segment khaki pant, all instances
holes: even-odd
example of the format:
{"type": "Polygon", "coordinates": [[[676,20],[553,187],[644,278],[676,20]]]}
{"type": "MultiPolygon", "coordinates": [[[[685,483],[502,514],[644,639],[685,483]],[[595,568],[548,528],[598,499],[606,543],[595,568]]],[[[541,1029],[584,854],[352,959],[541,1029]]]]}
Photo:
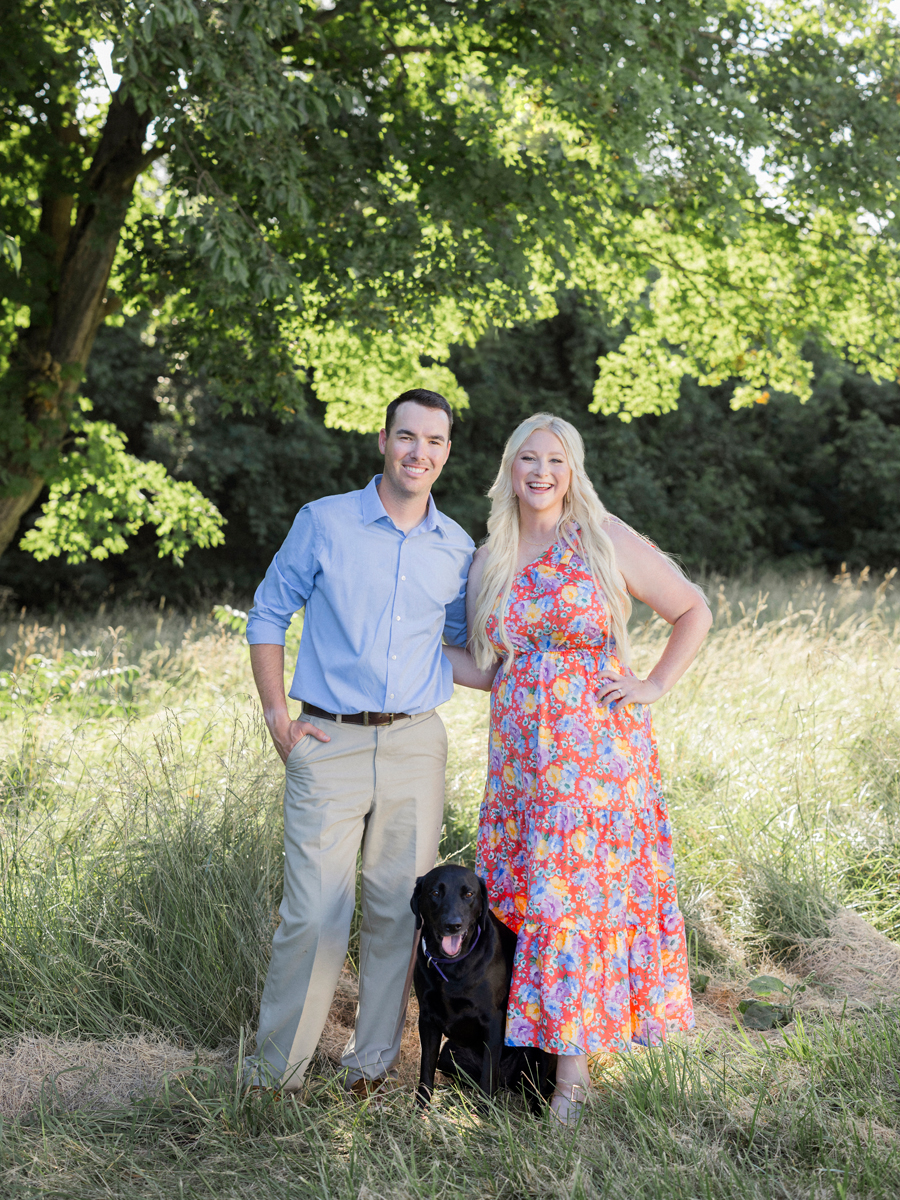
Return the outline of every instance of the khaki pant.
{"type": "Polygon", "coordinates": [[[436,858],[442,822],[447,742],[441,718],[434,711],[383,726],[369,727],[312,719],[332,740],[326,743],[304,736],[287,759],[284,805],[285,880],[280,924],[275,934],[261,1005],[256,1055],[248,1061],[248,1081],[298,1088],[323,1030],[347,950],[355,903],[357,855],[362,845],[362,922],[360,942],[359,1002],[355,1029],[342,1058],[349,1083],[362,1076],[376,1078],[390,1070],[398,1056],[414,960],[415,922],[409,904],[416,878],[431,869],[436,858]]]}

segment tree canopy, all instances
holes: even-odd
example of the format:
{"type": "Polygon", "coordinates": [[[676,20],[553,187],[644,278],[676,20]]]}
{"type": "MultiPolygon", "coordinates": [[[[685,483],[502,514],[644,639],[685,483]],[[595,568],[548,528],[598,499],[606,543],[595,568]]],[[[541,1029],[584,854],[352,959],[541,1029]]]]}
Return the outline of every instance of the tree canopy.
{"type": "MultiPolygon", "coordinates": [[[[778,393],[764,403],[731,409],[734,382],[700,389],[687,375],[682,381],[676,410],[627,422],[589,412],[599,356],[614,344],[590,297],[559,297],[560,312],[552,318],[485,335],[474,347],[454,346],[448,365],[470,399],[454,425],[452,454],[434,490],[438,506],[479,541],[484,537],[491,502],[486,497],[510,429],[536,411],[551,411],[573,422],[584,437],[588,472],[608,508],[680,560],[691,573],[802,570],[870,569],[874,580],[900,562],[900,385],[874,383],[845,364],[815,356],[814,395],[804,404],[778,393]]],[[[93,403],[92,418],[117,423],[134,455],[163,464],[176,479],[192,481],[228,521],[224,545],[191,551],[181,566],[160,557],[152,525],[129,537],[128,550],[102,561],[42,561],[12,545],[4,555],[0,604],[42,609],[146,600],[194,607],[225,599],[243,609],[302,505],[321,496],[365,486],[380,467],[376,435],[324,427],[324,407],[313,399],[293,416],[263,411],[222,416],[217,396],[168,357],[164,330],[148,346],[142,338],[145,314],[100,330],[82,387],[93,403]]],[[[22,523],[28,529],[40,509],[36,504],[22,523]]]]}
{"type": "Polygon", "coordinates": [[[900,72],[896,23],[880,3],[791,4],[634,0],[494,0],[456,5],[445,0],[340,0],[331,7],[293,0],[7,0],[0,23],[6,57],[0,89],[0,205],[3,350],[0,441],[0,551],[45,483],[52,483],[48,513],[29,538],[36,553],[105,554],[144,521],[156,526],[165,552],[221,538],[218,514],[195,487],[131,458],[113,424],[93,419],[78,389],[100,322],[143,307],[166,326],[167,345],[180,361],[203,378],[223,411],[292,413],[314,392],[334,426],[376,428],[385,402],[408,385],[431,385],[462,406],[467,398],[446,365],[451,346],[473,342],[491,328],[551,315],[564,288],[596,295],[616,344],[600,358],[593,407],[627,417],[673,408],[685,373],[708,385],[736,377],[735,404],[749,403],[773,390],[809,396],[811,342],[880,378],[893,377],[900,362],[896,263],[900,72]],[[96,50],[109,43],[120,84],[110,92],[96,50]]]}

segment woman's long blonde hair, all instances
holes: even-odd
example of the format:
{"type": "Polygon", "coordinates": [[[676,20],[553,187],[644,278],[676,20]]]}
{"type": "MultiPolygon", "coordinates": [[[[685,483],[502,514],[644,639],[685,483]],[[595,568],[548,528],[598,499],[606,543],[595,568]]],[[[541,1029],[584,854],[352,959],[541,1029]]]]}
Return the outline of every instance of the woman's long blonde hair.
{"type": "Polygon", "coordinates": [[[499,594],[498,635],[507,652],[507,663],[513,658],[514,648],[505,630],[504,615],[516,573],[519,539],[519,502],[512,485],[512,467],[517,455],[532,433],[544,429],[556,436],[563,445],[571,472],[571,479],[557,526],[557,536],[579,555],[603,592],[619,659],[626,663],[630,653],[627,626],[632,606],[623,578],[617,566],[614,546],[604,526],[611,516],[598,497],[584,466],[584,448],[582,438],[575,427],[563,419],[547,413],[538,413],[523,421],[508,439],[496,478],[488,493],[493,503],[488,523],[488,554],[477,603],[470,645],[478,667],[485,670],[496,660],[496,651],[487,635],[487,623],[496,606],[499,594]]]}

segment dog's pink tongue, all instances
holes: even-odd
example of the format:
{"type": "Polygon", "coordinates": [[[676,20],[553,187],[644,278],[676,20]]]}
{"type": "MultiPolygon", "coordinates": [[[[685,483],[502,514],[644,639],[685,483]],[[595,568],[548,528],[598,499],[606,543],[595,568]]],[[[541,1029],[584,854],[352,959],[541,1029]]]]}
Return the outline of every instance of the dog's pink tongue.
{"type": "Polygon", "coordinates": [[[444,954],[448,957],[453,957],[458,954],[461,946],[462,938],[462,934],[444,936],[441,943],[444,954]]]}

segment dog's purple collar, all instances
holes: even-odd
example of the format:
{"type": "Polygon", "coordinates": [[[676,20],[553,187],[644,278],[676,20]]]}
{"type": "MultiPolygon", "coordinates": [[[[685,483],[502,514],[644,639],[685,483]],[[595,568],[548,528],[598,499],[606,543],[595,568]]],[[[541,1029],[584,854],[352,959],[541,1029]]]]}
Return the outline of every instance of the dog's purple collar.
{"type": "Polygon", "coordinates": [[[428,951],[423,933],[422,940],[422,946],[425,957],[429,965],[434,967],[445,981],[449,982],[448,978],[440,968],[439,963],[448,964],[459,962],[468,957],[474,949],[480,937],[481,929],[480,925],[476,927],[476,934],[471,946],[465,954],[450,958],[436,958],[428,951]]]}

